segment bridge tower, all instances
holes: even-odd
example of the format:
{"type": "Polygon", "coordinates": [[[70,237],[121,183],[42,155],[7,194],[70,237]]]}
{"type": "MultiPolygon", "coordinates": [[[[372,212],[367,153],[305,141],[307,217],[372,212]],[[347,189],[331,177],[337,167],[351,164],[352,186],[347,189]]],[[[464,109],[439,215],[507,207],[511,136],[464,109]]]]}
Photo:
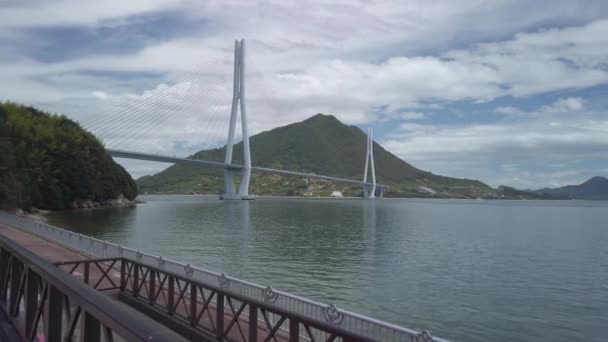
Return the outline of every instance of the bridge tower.
{"type": "Polygon", "coordinates": [[[364,199],[372,199],[376,198],[376,184],[375,167],[373,149],[373,129],[368,127],[367,138],[367,151],[366,155],[365,168],[363,182],[367,184],[368,169],[371,165],[371,171],[372,185],[363,185],[364,199]]]}
{"type": "Polygon", "coordinates": [[[254,199],[249,194],[249,188],[251,172],[251,157],[247,119],[246,108],[245,75],[245,40],[235,40],[233,93],[228,139],[226,147],[225,164],[232,164],[233,156],[234,137],[238,112],[240,111],[243,145],[244,162],[243,167],[227,168],[224,169],[225,184],[225,192],[220,198],[228,200],[245,199],[254,199]],[[237,192],[235,180],[235,176],[240,176],[240,183],[237,192]]]}

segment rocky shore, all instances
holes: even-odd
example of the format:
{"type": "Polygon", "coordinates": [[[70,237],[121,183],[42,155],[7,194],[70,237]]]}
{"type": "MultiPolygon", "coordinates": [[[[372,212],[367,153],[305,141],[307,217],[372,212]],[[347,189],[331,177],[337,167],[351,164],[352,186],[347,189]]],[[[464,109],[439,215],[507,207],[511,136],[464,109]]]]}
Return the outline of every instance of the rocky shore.
{"type": "MultiPolygon", "coordinates": [[[[132,207],[136,206],[137,202],[136,200],[130,200],[121,194],[115,199],[100,202],[89,200],[77,200],[72,203],[71,208],[66,210],[86,210],[102,208],[119,207],[132,207]]],[[[33,208],[29,211],[25,211],[18,207],[17,209],[11,210],[14,214],[26,217],[39,222],[45,222],[45,215],[52,213],[54,211],[48,210],[44,210],[33,208]]]]}
{"type": "Polygon", "coordinates": [[[126,197],[121,194],[117,198],[100,202],[89,200],[76,200],[72,202],[71,209],[91,209],[107,207],[130,207],[136,205],[136,201],[127,199],[126,197]]]}

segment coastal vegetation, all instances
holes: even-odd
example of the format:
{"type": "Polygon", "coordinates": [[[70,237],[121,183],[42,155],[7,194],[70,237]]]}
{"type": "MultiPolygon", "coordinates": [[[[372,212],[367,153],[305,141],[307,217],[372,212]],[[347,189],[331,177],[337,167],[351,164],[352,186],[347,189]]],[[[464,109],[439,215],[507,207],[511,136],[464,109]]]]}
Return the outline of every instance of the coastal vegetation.
{"type": "Polygon", "coordinates": [[[56,210],[84,206],[93,206],[133,200],[137,194],[137,186],[129,174],[108,155],[99,140],[92,134],[84,130],[75,122],[62,115],[56,115],[40,111],[34,108],[11,103],[0,103],[0,207],[4,209],[20,208],[26,210],[34,208],[56,210]]]}

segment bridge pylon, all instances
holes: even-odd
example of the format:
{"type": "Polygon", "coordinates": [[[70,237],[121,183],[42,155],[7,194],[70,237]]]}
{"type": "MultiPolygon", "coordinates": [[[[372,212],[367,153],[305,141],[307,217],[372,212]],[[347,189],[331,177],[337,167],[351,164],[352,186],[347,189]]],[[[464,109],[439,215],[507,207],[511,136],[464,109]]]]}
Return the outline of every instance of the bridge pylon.
{"type": "Polygon", "coordinates": [[[365,184],[363,186],[363,199],[372,199],[376,198],[376,190],[377,184],[376,182],[375,167],[373,149],[373,132],[372,128],[368,128],[367,137],[367,150],[366,155],[365,168],[363,182],[367,184],[368,174],[368,168],[372,167],[371,168],[371,176],[372,180],[371,185],[365,184]]]}
{"type": "Polygon", "coordinates": [[[228,139],[226,147],[225,164],[232,164],[233,158],[233,148],[237,117],[240,110],[243,145],[244,163],[242,167],[234,168],[228,167],[224,168],[225,187],[225,193],[219,198],[229,200],[235,200],[254,199],[249,194],[249,188],[251,173],[251,157],[247,119],[246,108],[245,75],[245,40],[235,40],[233,94],[228,139]],[[240,177],[240,182],[237,190],[235,177],[240,177]]]}

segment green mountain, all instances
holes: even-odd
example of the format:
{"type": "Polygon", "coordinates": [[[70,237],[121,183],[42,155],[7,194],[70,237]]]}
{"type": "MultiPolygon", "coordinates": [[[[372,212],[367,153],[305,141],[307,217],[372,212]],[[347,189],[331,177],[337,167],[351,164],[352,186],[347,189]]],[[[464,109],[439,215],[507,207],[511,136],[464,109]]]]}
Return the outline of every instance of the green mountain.
{"type": "Polygon", "coordinates": [[[597,176],[598,177],[593,177],[579,185],[570,185],[558,188],[550,189],[552,188],[546,188],[534,191],[537,193],[562,196],[582,200],[608,200],[608,178],[597,176]]]}
{"type": "Polygon", "coordinates": [[[100,203],[108,204],[122,201],[122,197],[132,200],[137,194],[136,184],[127,172],[119,165],[115,163],[98,140],[91,134],[82,129],[78,124],[62,116],[48,114],[32,108],[9,103],[0,103],[0,208],[8,209],[15,208],[62,209],[80,206],[93,206],[100,203]]]}
{"type": "MultiPolygon", "coordinates": [[[[306,120],[260,133],[250,138],[253,165],[257,166],[321,174],[353,179],[362,179],[365,160],[366,135],[360,128],[345,125],[333,116],[318,114],[306,120]]],[[[390,185],[390,189],[384,195],[388,197],[440,197],[477,198],[493,193],[494,189],[477,180],[460,179],[441,176],[417,169],[375,143],[374,150],[378,183],[390,185]]],[[[143,177],[137,180],[140,193],[222,193],[224,184],[221,170],[182,165],[174,165],[155,175],[143,177]]],[[[259,195],[292,195],[325,196],[336,190],[341,191],[346,195],[359,196],[362,191],[360,187],[320,180],[265,174],[253,173],[250,192],[259,195]]],[[[223,162],[225,151],[224,147],[199,152],[190,157],[223,162]]],[[[235,146],[234,156],[238,158],[234,163],[241,163],[242,151],[242,142],[235,146]]]]}

